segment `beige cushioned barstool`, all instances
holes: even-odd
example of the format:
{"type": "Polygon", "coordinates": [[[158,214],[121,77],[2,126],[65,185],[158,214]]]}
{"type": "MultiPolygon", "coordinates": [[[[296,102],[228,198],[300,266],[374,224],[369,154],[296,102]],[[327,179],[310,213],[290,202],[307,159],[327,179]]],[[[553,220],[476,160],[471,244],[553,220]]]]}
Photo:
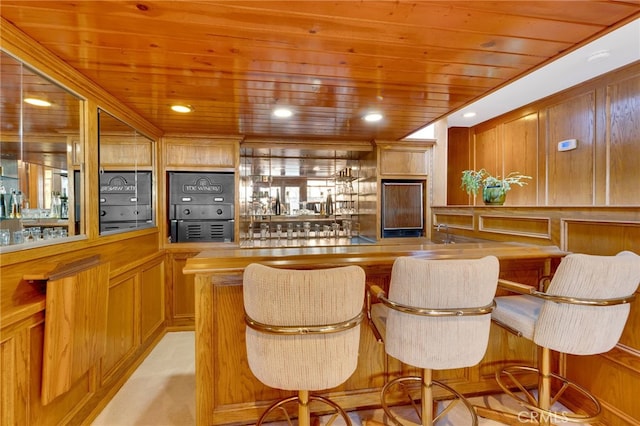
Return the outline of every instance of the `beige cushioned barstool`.
{"type": "MultiPolygon", "coordinates": [[[[579,385],[551,372],[550,350],[576,355],[591,355],[607,352],[617,344],[629,315],[630,304],[640,281],[640,256],[625,250],[614,256],[604,256],[580,254],[570,254],[563,258],[545,292],[533,287],[501,280],[499,285],[515,292],[527,294],[496,297],[497,306],[492,315],[495,322],[518,335],[533,341],[541,349],[537,368],[522,366],[510,366],[495,374],[501,388],[529,412],[530,419],[541,424],[549,424],[555,420],[575,422],[592,422],[598,419],[601,408],[596,398],[579,385]],[[579,413],[552,410],[553,404],[562,398],[564,393],[584,402],[579,413]],[[526,382],[532,373],[538,376],[537,398],[526,382]]],[[[480,415],[504,421],[515,415],[481,410],[480,415]]],[[[523,413],[519,412],[517,418],[523,421],[523,413]]]]}
{"type": "Polygon", "coordinates": [[[310,396],[309,392],[333,388],[345,382],[356,370],[359,348],[360,324],[364,314],[365,272],[358,266],[350,266],[327,269],[297,270],[274,268],[258,264],[252,264],[246,267],[243,278],[243,292],[246,324],[246,344],[249,367],[258,380],[270,387],[285,390],[298,391],[297,395],[273,403],[259,419],[258,424],[262,424],[271,412],[289,402],[298,401],[298,423],[307,426],[310,422],[309,401],[321,401],[329,405],[342,416],[347,424],[351,424],[349,417],[337,404],[322,396],[310,396]]]}
{"type": "Polygon", "coordinates": [[[386,353],[404,363],[421,369],[421,377],[413,376],[396,378],[383,386],[381,398],[384,411],[395,424],[402,425],[406,420],[386,401],[395,393],[407,391],[408,403],[414,406],[422,425],[432,425],[455,406],[455,402],[461,402],[468,410],[472,425],[477,423],[477,417],[471,405],[462,395],[447,385],[432,380],[432,371],[468,367],[477,364],[483,357],[487,348],[494,298],[498,279],[499,263],[496,257],[488,256],[480,259],[431,260],[407,257],[398,257],[393,265],[388,298],[380,287],[372,286],[371,291],[381,302],[370,306],[370,318],[383,339],[386,353]],[[433,385],[445,391],[446,399],[452,400],[444,411],[434,417],[433,385]],[[419,386],[419,398],[411,395],[411,388],[416,388],[416,382],[419,386]],[[415,401],[420,398],[421,405],[415,401]]]}

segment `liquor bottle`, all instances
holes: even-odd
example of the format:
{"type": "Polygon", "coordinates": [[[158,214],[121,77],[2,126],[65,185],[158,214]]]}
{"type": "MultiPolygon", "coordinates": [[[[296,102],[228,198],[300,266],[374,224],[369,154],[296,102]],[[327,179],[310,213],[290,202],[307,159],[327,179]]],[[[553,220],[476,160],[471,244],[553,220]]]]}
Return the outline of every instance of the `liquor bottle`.
{"type": "Polygon", "coordinates": [[[286,191],[285,196],[285,201],[284,210],[286,215],[291,215],[292,213],[291,209],[291,205],[289,191],[286,191]]]}
{"type": "Polygon", "coordinates": [[[61,204],[60,193],[57,191],[52,191],[51,197],[51,201],[50,216],[48,217],[55,218],[60,218],[61,208],[61,204]]]}
{"type": "Polygon", "coordinates": [[[282,209],[280,199],[280,194],[279,189],[277,189],[277,193],[276,195],[274,211],[275,215],[281,215],[282,211],[282,209]]]}
{"type": "Polygon", "coordinates": [[[320,205],[320,210],[319,214],[322,216],[325,216],[326,214],[326,206],[324,198],[324,194],[325,193],[321,192],[320,197],[321,200],[320,205]]]}
{"type": "Polygon", "coordinates": [[[63,192],[60,198],[61,207],[60,205],[60,217],[64,219],[68,219],[68,198],[66,190],[66,188],[63,188],[63,192]]]}
{"type": "Polygon", "coordinates": [[[10,204],[11,208],[10,213],[10,218],[21,218],[22,204],[22,200],[23,196],[21,191],[17,191],[17,193],[15,189],[12,189],[11,196],[10,204]]]}
{"type": "Polygon", "coordinates": [[[16,218],[20,218],[22,217],[23,199],[23,195],[22,191],[18,190],[16,194],[16,218]]]}
{"type": "Polygon", "coordinates": [[[5,194],[4,192],[0,192],[0,219],[2,219],[6,217],[5,202],[5,194]]]}
{"type": "Polygon", "coordinates": [[[328,189],[328,192],[326,200],[326,216],[330,216],[334,214],[334,207],[331,193],[331,189],[328,189]]]}
{"type": "Polygon", "coordinates": [[[0,218],[6,218],[8,215],[8,213],[5,202],[6,190],[4,185],[2,181],[2,166],[0,166],[0,218]]]}

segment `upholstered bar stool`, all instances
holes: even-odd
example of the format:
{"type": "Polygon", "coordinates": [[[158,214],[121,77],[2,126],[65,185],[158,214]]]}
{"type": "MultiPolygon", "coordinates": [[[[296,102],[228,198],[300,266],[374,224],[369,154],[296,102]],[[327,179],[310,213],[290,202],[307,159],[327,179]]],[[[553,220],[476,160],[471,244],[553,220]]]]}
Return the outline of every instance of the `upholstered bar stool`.
{"type": "Polygon", "coordinates": [[[404,363],[421,369],[421,376],[400,377],[390,381],[383,387],[381,395],[382,405],[387,416],[397,425],[404,425],[407,417],[387,401],[395,394],[406,393],[408,405],[413,406],[422,425],[432,425],[442,418],[460,402],[467,408],[471,424],[477,425],[477,417],[471,404],[458,392],[446,384],[432,380],[433,370],[444,370],[475,366],[483,357],[487,348],[494,298],[498,279],[499,263],[496,257],[488,256],[480,259],[430,260],[407,257],[398,257],[393,265],[388,298],[378,286],[371,286],[370,290],[381,303],[367,304],[370,309],[370,318],[384,342],[386,354],[404,363]],[[433,389],[436,386],[442,389],[447,399],[451,400],[444,410],[435,416],[433,389]],[[419,396],[411,395],[414,388],[419,388],[419,396]]]}
{"type": "Polygon", "coordinates": [[[298,424],[310,425],[310,401],[319,401],[331,406],[336,413],[330,421],[341,415],[347,424],[351,424],[349,416],[336,403],[322,396],[310,395],[310,391],[330,389],[344,383],[356,369],[358,356],[361,321],[364,315],[365,272],[358,265],[326,269],[306,270],[279,269],[257,264],[252,264],[246,267],[243,278],[243,291],[246,325],[246,344],[249,367],[258,380],[270,387],[285,390],[297,391],[297,395],[274,402],[259,419],[257,425],[262,424],[270,413],[279,408],[291,424],[284,404],[297,401],[298,424]]]}
{"type": "Polygon", "coordinates": [[[596,398],[584,388],[551,371],[551,350],[574,355],[591,355],[607,352],[617,344],[629,315],[630,304],[640,281],[640,256],[626,250],[614,256],[603,256],[579,254],[570,254],[563,259],[545,291],[514,282],[500,280],[499,285],[515,292],[524,294],[496,297],[497,306],[492,315],[494,321],[510,331],[532,341],[540,347],[538,368],[523,366],[510,366],[496,373],[496,378],[501,388],[528,411],[516,414],[479,409],[479,415],[505,421],[512,420],[516,417],[521,421],[549,424],[556,420],[580,423],[597,421],[602,408],[596,398]],[[561,408],[557,412],[552,406],[564,396],[568,397],[570,393],[572,398],[583,402],[580,412],[573,413],[561,408]],[[537,397],[528,385],[532,373],[537,375],[537,397]]]}

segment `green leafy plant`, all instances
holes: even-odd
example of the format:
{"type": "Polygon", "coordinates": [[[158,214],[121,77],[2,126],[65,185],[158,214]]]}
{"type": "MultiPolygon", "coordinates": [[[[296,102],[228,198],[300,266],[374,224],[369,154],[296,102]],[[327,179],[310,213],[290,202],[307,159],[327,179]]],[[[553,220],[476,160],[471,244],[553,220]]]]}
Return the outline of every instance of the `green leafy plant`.
{"type": "Polygon", "coordinates": [[[492,175],[483,168],[479,170],[464,170],[462,173],[461,184],[461,188],[471,195],[477,195],[480,189],[489,188],[497,188],[497,192],[501,195],[503,195],[510,190],[512,185],[524,186],[524,185],[528,184],[527,179],[532,179],[532,177],[521,174],[518,172],[512,172],[504,177],[496,177],[492,175]]]}

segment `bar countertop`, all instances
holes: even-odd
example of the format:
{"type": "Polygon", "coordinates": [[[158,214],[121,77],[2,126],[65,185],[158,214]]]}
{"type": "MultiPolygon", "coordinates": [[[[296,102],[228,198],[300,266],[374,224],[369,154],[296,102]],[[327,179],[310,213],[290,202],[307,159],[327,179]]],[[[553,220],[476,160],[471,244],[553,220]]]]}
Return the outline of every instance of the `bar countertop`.
{"type": "Polygon", "coordinates": [[[378,244],[323,247],[236,248],[203,251],[194,257],[188,259],[183,270],[184,274],[205,274],[217,271],[225,271],[243,268],[250,263],[257,262],[274,266],[292,266],[310,264],[340,265],[345,264],[371,264],[391,262],[399,256],[410,256],[433,259],[476,258],[488,255],[494,255],[500,259],[524,259],[561,258],[567,254],[555,246],[507,242],[488,241],[475,243],[441,244],[427,242],[411,244],[378,244]]]}

